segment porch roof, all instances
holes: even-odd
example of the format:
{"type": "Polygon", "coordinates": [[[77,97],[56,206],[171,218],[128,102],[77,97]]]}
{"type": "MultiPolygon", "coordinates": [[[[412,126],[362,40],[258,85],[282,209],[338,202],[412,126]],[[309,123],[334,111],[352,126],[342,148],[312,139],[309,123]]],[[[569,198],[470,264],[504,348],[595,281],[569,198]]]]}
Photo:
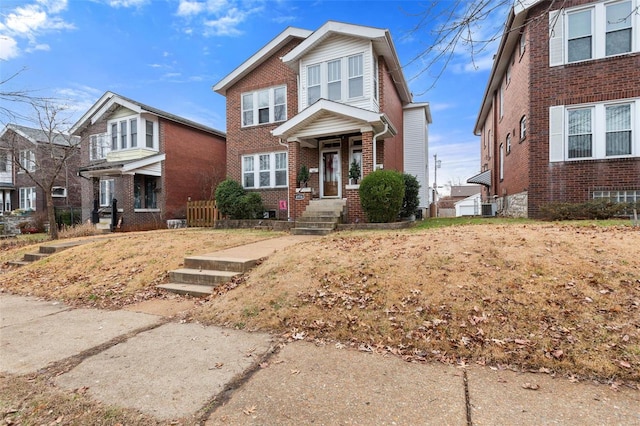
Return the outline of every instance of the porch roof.
{"type": "Polygon", "coordinates": [[[491,170],[489,169],[474,176],[468,179],[467,178],[467,183],[478,184],[483,185],[489,187],[491,186],[491,170]]]}
{"type": "Polygon", "coordinates": [[[81,176],[89,178],[93,177],[116,176],[138,174],[142,174],[154,176],[161,176],[161,162],[165,160],[165,154],[160,154],[141,158],[143,159],[126,160],[114,162],[103,161],[80,167],[79,172],[81,176]]]}
{"type": "Polygon", "coordinates": [[[290,141],[302,141],[306,146],[315,147],[318,138],[340,134],[368,131],[372,131],[383,139],[397,135],[397,130],[385,113],[378,113],[325,99],[321,99],[316,102],[286,122],[271,131],[273,136],[290,141]]]}

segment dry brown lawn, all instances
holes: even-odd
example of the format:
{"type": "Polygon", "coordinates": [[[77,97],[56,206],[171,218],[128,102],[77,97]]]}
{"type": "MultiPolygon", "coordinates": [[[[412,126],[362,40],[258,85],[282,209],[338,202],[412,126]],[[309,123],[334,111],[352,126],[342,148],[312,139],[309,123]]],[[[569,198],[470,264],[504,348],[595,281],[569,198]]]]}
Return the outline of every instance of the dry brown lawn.
{"type": "MultiPolygon", "coordinates": [[[[278,252],[243,278],[221,288],[191,311],[188,320],[252,330],[267,330],[292,339],[324,340],[369,351],[388,352],[412,361],[435,360],[457,364],[476,363],[499,368],[530,370],[635,386],[640,383],[640,229],[623,226],[581,226],[544,224],[490,224],[422,230],[353,232],[338,233],[278,252]]],[[[72,305],[92,306],[110,309],[167,296],[153,286],[167,280],[168,271],[180,267],[185,255],[209,253],[222,248],[280,235],[266,232],[195,230],[190,229],[114,235],[74,248],[19,269],[3,267],[0,273],[0,287],[6,292],[60,299],[72,305]]],[[[34,246],[0,251],[0,263],[17,258],[25,251],[36,251],[34,246]]]]}

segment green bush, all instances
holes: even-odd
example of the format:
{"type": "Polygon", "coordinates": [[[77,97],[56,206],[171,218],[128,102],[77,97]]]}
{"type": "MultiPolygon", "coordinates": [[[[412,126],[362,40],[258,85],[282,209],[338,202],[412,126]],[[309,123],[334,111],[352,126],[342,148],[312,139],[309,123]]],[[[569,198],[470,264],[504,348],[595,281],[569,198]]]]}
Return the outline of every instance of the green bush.
{"type": "Polygon", "coordinates": [[[404,180],[402,174],[396,171],[388,170],[377,170],[364,177],[360,185],[359,192],[361,205],[366,216],[369,222],[374,223],[386,223],[396,221],[401,210],[405,193],[405,189],[404,180]]]}
{"type": "Polygon", "coordinates": [[[254,192],[249,193],[244,189],[240,183],[231,179],[227,179],[218,185],[215,192],[216,204],[221,214],[232,219],[254,219],[264,211],[261,198],[259,194],[254,192]]]}
{"type": "Polygon", "coordinates": [[[404,218],[407,218],[413,215],[417,214],[417,210],[419,206],[419,195],[420,185],[416,177],[410,174],[404,173],[403,175],[405,191],[400,216],[404,218]]]}
{"type": "Polygon", "coordinates": [[[632,212],[633,208],[639,208],[638,203],[619,203],[604,199],[598,199],[580,203],[565,203],[559,202],[546,204],[540,207],[540,214],[543,219],[560,221],[565,220],[596,219],[601,220],[628,215],[632,212]]]}

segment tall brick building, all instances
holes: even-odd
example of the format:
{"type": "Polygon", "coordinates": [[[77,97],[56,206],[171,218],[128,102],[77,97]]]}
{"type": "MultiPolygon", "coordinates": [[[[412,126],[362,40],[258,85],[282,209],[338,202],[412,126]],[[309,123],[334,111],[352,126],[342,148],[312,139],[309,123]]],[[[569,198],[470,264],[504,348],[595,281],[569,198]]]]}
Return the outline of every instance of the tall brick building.
{"type": "Polygon", "coordinates": [[[475,134],[481,137],[481,173],[469,179],[469,183],[484,184],[483,199],[489,202],[497,202],[499,211],[506,215],[536,217],[544,204],[556,202],[583,202],[591,199],[606,198],[622,202],[640,201],[640,29],[639,0],[605,1],[574,0],[558,1],[516,1],[508,17],[475,127],[475,134]]]}
{"type": "Polygon", "coordinates": [[[347,221],[364,220],[359,201],[358,181],[377,168],[394,169],[415,175],[421,183],[421,207],[428,205],[427,187],[428,128],[431,118],[429,104],[414,104],[405,79],[389,32],[385,30],[329,21],[315,31],[289,27],[215,85],[213,90],[227,98],[227,171],[229,177],[242,183],[246,189],[259,192],[271,216],[295,220],[300,217],[312,198],[342,200],[346,203],[347,221]],[[312,172],[306,188],[296,180],[302,165],[312,172]],[[355,162],[362,172],[356,181],[349,178],[350,165],[355,162]]]}
{"type": "Polygon", "coordinates": [[[106,92],[81,118],[72,129],[73,134],[81,137],[81,154],[82,200],[83,220],[94,219],[96,209],[102,219],[114,219],[119,230],[140,230],[166,228],[166,219],[184,219],[187,200],[211,199],[215,186],[226,175],[225,148],[225,133],[129,99],[111,92],[106,92]],[[116,201],[116,212],[112,211],[114,197],[116,201]]]}

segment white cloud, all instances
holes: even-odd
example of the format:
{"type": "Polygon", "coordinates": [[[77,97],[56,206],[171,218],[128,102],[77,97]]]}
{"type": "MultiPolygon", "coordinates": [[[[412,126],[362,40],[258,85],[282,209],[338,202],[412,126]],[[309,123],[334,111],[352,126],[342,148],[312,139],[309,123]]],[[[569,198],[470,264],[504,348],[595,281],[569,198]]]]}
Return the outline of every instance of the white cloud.
{"type": "Polygon", "coordinates": [[[74,25],[65,21],[60,17],[55,15],[65,10],[67,6],[67,0],[37,0],[33,3],[17,7],[4,15],[4,19],[0,23],[0,43],[1,49],[0,54],[3,59],[9,59],[18,56],[23,48],[27,53],[39,50],[50,50],[50,45],[36,41],[46,33],[75,29],[74,25]],[[21,47],[21,39],[25,39],[28,47],[21,47]]]}
{"type": "Polygon", "coordinates": [[[221,17],[217,19],[205,21],[205,25],[208,27],[204,35],[225,36],[231,36],[238,35],[242,33],[237,27],[246,19],[246,13],[234,8],[228,11],[227,15],[221,17]]]}
{"type": "Polygon", "coordinates": [[[205,4],[201,2],[184,0],[181,0],[178,7],[177,15],[185,17],[199,14],[205,10],[205,4]]]}
{"type": "Polygon", "coordinates": [[[17,42],[14,38],[9,37],[0,35],[0,60],[8,60],[18,56],[20,52],[18,47],[17,42]]]}
{"type": "Polygon", "coordinates": [[[110,0],[109,2],[109,6],[117,8],[133,8],[131,7],[139,8],[143,6],[148,3],[148,0],[110,0]]]}

